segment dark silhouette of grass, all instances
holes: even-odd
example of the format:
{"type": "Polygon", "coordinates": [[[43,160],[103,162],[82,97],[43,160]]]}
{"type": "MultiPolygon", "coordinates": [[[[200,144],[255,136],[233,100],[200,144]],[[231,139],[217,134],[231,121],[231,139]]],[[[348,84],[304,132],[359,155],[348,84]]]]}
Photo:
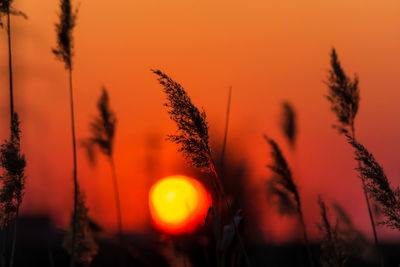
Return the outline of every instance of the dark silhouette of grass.
{"type": "Polygon", "coordinates": [[[158,76],[158,82],[162,85],[167,97],[166,106],[171,119],[177,124],[178,130],[176,134],[168,136],[169,140],[176,143],[180,146],[179,151],[183,153],[189,164],[200,169],[205,172],[213,174],[213,181],[217,195],[220,196],[225,203],[229,211],[233,225],[239,241],[246,264],[250,267],[250,262],[242,239],[234,218],[235,216],[227,197],[221,180],[216,170],[216,166],[213,160],[209,143],[208,124],[206,118],[206,114],[204,110],[200,111],[197,107],[193,105],[190,98],[185,90],[181,85],[174,81],[168,76],[159,70],[152,70],[152,72],[158,76]]]}
{"type": "Polygon", "coordinates": [[[348,257],[346,254],[344,241],[341,238],[339,234],[338,225],[332,226],[328,218],[327,210],[326,206],[320,196],[318,200],[321,212],[321,216],[322,222],[318,224],[319,229],[323,236],[321,243],[321,249],[323,257],[321,260],[323,266],[338,267],[343,267],[346,262],[348,257]]]}
{"type": "MultiPolygon", "coordinates": [[[[356,140],[355,127],[354,121],[359,107],[360,95],[359,97],[360,91],[358,85],[359,81],[357,76],[352,80],[346,75],[340,63],[335,49],[333,48],[330,56],[331,58],[330,63],[331,67],[326,84],[329,88],[327,98],[330,103],[331,101],[331,109],[336,115],[339,124],[333,126],[340,131],[339,132],[350,136],[354,141],[356,140]]],[[[361,179],[365,198],[369,214],[372,229],[376,246],[379,251],[380,251],[379,243],[371,207],[369,200],[364,179],[361,179]]],[[[384,266],[383,258],[380,252],[381,266],[384,266]]]]}
{"type": "Polygon", "coordinates": [[[274,174],[274,175],[271,181],[272,185],[269,185],[274,189],[270,192],[274,192],[279,199],[280,206],[284,207],[292,212],[295,209],[299,217],[299,220],[302,226],[304,238],[307,250],[307,254],[310,266],[314,266],[314,262],[312,258],[309,241],[304,220],[302,209],[300,196],[298,192],[297,187],[293,180],[292,173],[285,158],[284,157],[277,143],[272,139],[265,135],[264,134],[264,138],[271,148],[271,155],[274,161],[273,165],[266,165],[274,174]]]}
{"type": "Polygon", "coordinates": [[[354,132],[354,121],[358,110],[360,98],[360,91],[358,87],[359,80],[357,76],[352,80],[347,76],[341,66],[335,49],[333,48],[330,55],[331,59],[330,61],[331,69],[329,73],[327,81],[325,82],[329,89],[327,97],[328,101],[331,102],[331,109],[336,115],[339,124],[333,126],[342,133],[354,132]]]}
{"type": "Polygon", "coordinates": [[[19,208],[22,202],[23,193],[25,186],[25,169],[26,163],[24,155],[20,152],[20,132],[18,114],[15,112],[11,126],[11,134],[9,140],[6,140],[4,144],[1,145],[0,150],[0,164],[5,172],[0,178],[2,185],[0,192],[0,205],[1,209],[0,218],[0,225],[2,229],[8,227],[12,220],[15,218],[13,235],[13,240],[10,260],[8,266],[13,267],[16,243],[17,221],[19,212],[19,208]]]}
{"type": "Polygon", "coordinates": [[[384,216],[384,220],[380,223],[390,228],[400,230],[400,187],[393,189],[381,165],[376,161],[374,157],[365,147],[350,136],[347,136],[350,144],[352,145],[355,151],[355,159],[359,162],[359,166],[357,169],[360,175],[360,178],[364,181],[365,189],[368,193],[370,197],[380,204],[381,211],[384,216]]]}
{"type": "Polygon", "coordinates": [[[79,188],[77,176],[77,156],[76,147],[75,124],[74,104],[73,97],[72,61],[74,53],[73,38],[73,31],[76,21],[77,10],[73,10],[72,5],[70,0],[60,0],[60,6],[59,23],[56,23],[57,47],[52,50],[56,57],[65,64],[65,67],[69,74],[69,83],[70,105],[71,123],[72,137],[73,159],[74,202],[72,230],[71,257],[70,266],[73,267],[75,264],[75,248],[77,224],[78,194],[79,188]]]}
{"type": "Polygon", "coordinates": [[[296,144],[297,129],[296,120],[296,112],[294,108],[290,102],[284,101],[282,104],[282,112],[281,123],[281,127],[292,149],[294,149],[296,144]]]}
{"type": "Polygon", "coordinates": [[[107,158],[112,169],[112,178],[114,187],[116,211],[117,211],[117,219],[120,244],[122,247],[122,217],[118,182],[114,160],[114,144],[115,130],[117,121],[115,113],[110,109],[109,96],[107,90],[103,87],[102,94],[98,101],[97,106],[99,114],[93,120],[90,125],[90,129],[92,136],[83,142],[84,145],[87,149],[89,158],[93,164],[95,161],[95,154],[93,150],[96,146],[107,158]]]}
{"type": "MultiPolygon", "coordinates": [[[[11,15],[20,16],[27,19],[27,16],[21,11],[15,10],[13,7],[13,0],[0,0],[0,27],[4,26],[1,18],[6,15],[7,19],[8,52],[9,81],[10,121],[11,135],[9,140],[3,146],[2,153],[10,153],[13,146],[14,153],[13,157],[9,158],[12,153],[7,155],[2,155],[3,159],[11,160],[15,160],[15,162],[6,162],[3,166],[6,172],[6,176],[10,176],[11,165],[20,166],[22,174],[23,174],[26,163],[23,156],[20,151],[20,138],[19,133],[20,133],[18,117],[14,109],[14,93],[13,82],[12,51],[11,28],[11,15]],[[22,168],[22,160],[24,164],[22,168]]],[[[15,214],[13,214],[15,217],[12,248],[10,262],[10,266],[13,266],[14,260],[16,240],[18,213],[19,207],[22,200],[18,196],[18,192],[16,198],[18,199],[15,214]]],[[[14,188],[13,191],[22,191],[22,189],[14,188]]],[[[12,179],[18,179],[18,175],[17,175],[12,179]]],[[[2,260],[4,263],[4,255],[2,260]]],[[[8,212],[5,209],[4,212],[8,212]]]]}

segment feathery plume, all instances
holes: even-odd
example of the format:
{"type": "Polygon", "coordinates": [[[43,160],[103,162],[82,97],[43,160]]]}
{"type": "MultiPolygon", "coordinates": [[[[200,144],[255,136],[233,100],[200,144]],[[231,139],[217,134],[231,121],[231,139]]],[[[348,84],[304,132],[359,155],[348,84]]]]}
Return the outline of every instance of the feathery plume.
{"type": "Polygon", "coordinates": [[[115,113],[111,110],[109,102],[109,98],[107,90],[103,87],[101,96],[98,101],[97,106],[99,112],[99,116],[94,118],[90,125],[90,131],[92,135],[87,141],[92,144],[98,147],[102,153],[108,157],[112,155],[113,151],[114,138],[115,134],[115,128],[117,120],[115,113]]]}
{"type": "Polygon", "coordinates": [[[17,113],[14,113],[11,129],[11,134],[10,139],[5,141],[6,142],[0,146],[0,164],[4,171],[0,178],[2,185],[0,192],[0,205],[1,209],[0,218],[0,227],[2,228],[7,227],[14,217],[17,215],[19,207],[22,201],[24,187],[26,178],[24,172],[26,164],[25,158],[20,149],[20,134],[19,121],[17,113]]]}
{"type": "Polygon", "coordinates": [[[354,120],[358,110],[360,97],[359,94],[360,92],[358,86],[359,81],[357,76],[352,80],[347,76],[341,66],[335,49],[333,47],[331,54],[331,69],[329,73],[327,81],[325,82],[329,89],[327,98],[331,103],[331,109],[336,114],[339,125],[334,125],[334,127],[338,129],[340,133],[349,133],[354,126],[354,120]]]}
{"type": "Polygon", "coordinates": [[[338,226],[333,227],[329,221],[327,213],[327,209],[325,204],[319,196],[318,201],[321,211],[321,216],[322,222],[318,226],[323,236],[321,243],[321,250],[323,254],[323,259],[322,259],[323,266],[338,267],[343,267],[347,260],[347,256],[344,247],[343,240],[339,237],[338,230],[338,226]]]}
{"type": "Polygon", "coordinates": [[[76,21],[78,9],[72,10],[71,0],[60,0],[60,5],[61,13],[59,14],[60,22],[55,24],[56,28],[57,38],[57,47],[51,50],[59,60],[65,63],[65,69],[72,69],[72,58],[74,53],[73,48],[74,48],[73,37],[73,30],[76,24],[76,21]]]}
{"type": "Polygon", "coordinates": [[[152,70],[158,77],[158,82],[162,85],[167,96],[167,102],[165,105],[171,118],[178,125],[178,130],[176,134],[167,136],[170,140],[176,143],[180,146],[179,151],[184,153],[185,157],[190,164],[205,171],[212,171],[212,162],[209,144],[208,125],[206,119],[206,114],[204,110],[201,111],[192,104],[191,100],[182,86],[174,81],[160,70],[152,70]]]}
{"type": "Polygon", "coordinates": [[[71,227],[68,231],[64,238],[63,246],[68,252],[68,253],[72,254],[72,248],[74,245],[74,251],[75,257],[82,265],[88,266],[92,262],[93,258],[98,252],[98,246],[95,241],[92,234],[90,227],[90,221],[88,215],[88,208],[86,208],[84,195],[78,190],[78,203],[76,213],[76,222],[74,222],[74,215],[72,215],[71,223],[71,227]],[[73,231],[74,223],[76,228],[75,231],[76,239],[73,246],[73,231]]]}
{"type": "Polygon", "coordinates": [[[296,113],[294,107],[288,102],[286,101],[282,103],[283,114],[282,112],[281,126],[284,133],[290,144],[292,149],[295,147],[297,131],[296,118],[296,113]]]}
{"type": "Polygon", "coordinates": [[[24,12],[14,9],[12,5],[13,4],[13,0],[0,0],[0,27],[3,27],[4,25],[1,19],[4,15],[8,16],[8,14],[22,17],[22,18],[26,19],[28,18],[26,14],[24,12]]]}
{"type": "Polygon", "coordinates": [[[360,175],[360,178],[364,181],[366,190],[371,198],[373,198],[376,202],[380,204],[381,209],[385,219],[379,223],[394,229],[400,230],[400,188],[398,187],[394,189],[392,188],[388,179],[381,165],[376,161],[374,157],[365,147],[350,136],[347,136],[349,142],[355,150],[355,159],[359,162],[359,166],[357,169],[360,175]]]}

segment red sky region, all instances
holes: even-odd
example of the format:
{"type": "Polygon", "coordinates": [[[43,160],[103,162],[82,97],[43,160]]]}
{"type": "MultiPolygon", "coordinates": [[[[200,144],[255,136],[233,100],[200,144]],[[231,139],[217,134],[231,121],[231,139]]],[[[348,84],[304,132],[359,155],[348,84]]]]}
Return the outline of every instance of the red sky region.
{"type": "MultiPolygon", "coordinates": [[[[324,97],[327,89],[323,83],[328,69],[330,48],[335,45],[346,72],[359,74],[362,101],[356,123],[358,137],[382,163],[394,186],[400,184],[399,156],[400,144],[398,137],[400,130],[398,121],[400,92],[399,87],[400,35],[399,20],[400,2],[387,0],[319,1],[315,0],[297,1],[211,1],[179,0],[158,1],[98,0],[81,2],[75,37],[74,78],[78,139],[88,137],[88,123],[96,111],[95,104],[104,84],[109,89],[111,100],[119,120],[116,141],[116,162],[121,188],[124,229],[128,231],[147,231],[149,227],[147,192],[153,182],[163,176],[182,172],[183,159],[176,151],[176,146],[163,139],[175,129],[163,106],[164,96],[150,68],[161,68],[187,89],[196,105],[204,107],[209,117],[211,139],[218,140],[222,137],[228,86],[233,85],[231,121],[227,150],[248,161],[252,167],[246,190],[252,194],[251,202],[259,215],[265,238],[272,241],[288,241],[294,230],[293,221],[278,218],[265,203],[263,187],[268,174],[264,166],[270,161],[268,148],[261,137],[264,132],[281,142],[293,168],[303,201],[306,222],[313,238],[319,237],[314,223],[319,220],[317,197],[320,193],[326,201],[338,201],[352,214],[355,224],[371,238],[370,226],[359,180],[353,170],[356,166],[349,146],[330,126],[336,121],[324,97]],[[279,130],[280,102],[289,99],[297,109],[299,121],[299,138],[296,154],[291,156],[279,130]],[[146,167],[149,158],[156,162],[157,168],[146,167]],[[150,139],[159,140],[156,147],[147,145],[150,139]]],[[[67,77],[62,64],[56,61],[50,50],[56,44],[54,24],[57,20],[58,1],[45,1],[15,0],[16,7],[26,12],[30,19],[12,18],[16,108],[22,120],[23,146],[27,159],[27,188],[22,209],[25,214],[50,213],[57,226],[65,227],[72,207],[72,156],[70,140],[67,77]]],[[[79,178],[86,193],[91,215],[110,231],[116,228],[110,168],[103,159],[94,170],[89,167],[84,152],[79,149],[79,178]]],[[[1,138],[7,138],[8,108],[8,80],[6,35],[3,29],[0,41],[0,83],[4,89],[0,91],[1,107],[1,138]]],[[[378,227],[380,235],[389,240],[400,239],[398,232],[378,227]]]]}

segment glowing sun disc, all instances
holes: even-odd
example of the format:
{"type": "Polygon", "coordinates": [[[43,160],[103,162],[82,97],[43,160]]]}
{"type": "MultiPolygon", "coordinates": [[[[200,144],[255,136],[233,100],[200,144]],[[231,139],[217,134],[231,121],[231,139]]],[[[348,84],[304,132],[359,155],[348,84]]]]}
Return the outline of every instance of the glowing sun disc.
{"type": "Polygon", "coordinates": [[[194,231],[198,226],[204,222],[210,202],[210,196],[201,183],[194,179],[183,175],[175,175],[173,176],[169,176],[158,181],[151,187],[149,194],[149,205],[153,223],[157,228],[167,233],[174,234],[188,233],[194,231]]]}

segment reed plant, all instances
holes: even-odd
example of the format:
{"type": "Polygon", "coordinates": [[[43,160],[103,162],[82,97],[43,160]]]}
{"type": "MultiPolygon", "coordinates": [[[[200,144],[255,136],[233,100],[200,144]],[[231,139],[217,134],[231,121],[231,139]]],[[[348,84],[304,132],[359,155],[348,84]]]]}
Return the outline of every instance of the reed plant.
{"type": "Polygon", "coordinates": [[[92,163],[95,163],[95,156],[94,149],[97,148],[100,152],[106,156],[111,168],[112,174],[112,178],[114,189],[115,201],[117,216],[118,231],[121,247],[122,245],[122,236],[123,232],[122,227],[122,216],[118,181],[116,171],[114,157],[114,141],[117,119],[113,110],[111,110],[109,96],[107,91],[104,87],[102,90],[102,94],[97,102],[98,116],[94,117],[92,122],[90,124],[90,128],[91,136],[82,143],[87,149],[89,157],[92,163]]]}
{"type": "Polygon", "coordinates": [[[65,68],[69,75],[69,87],[70,109],[72,140],[73,160],[73,172],[74,194],[74,204],[72,218],[73,216],[72,223],[71,254],[70,267],[75,265],[76,244],[77,218],[77,211],[79,203],[79,188],[77,174],[77,156],[76,145],[75,122],[74,103],[72,69],[73,70],[74,45],[73,34],[73,29],[75,28],[77,15],[77,9],[73,9],[71,2],[71,0],[60,0],[60,5],[59,22],[55,24],[57,39],[57,46],[52,51],[58,60],[64,63],[65,68]]]}
{"type": "MultiPolygon", "coordinates": [[[[332,126],[335,128],[342,134],[348,135],[352,140],[356,142],[355,124],[355,120],[359,107],[360,95],[359,84],[359,80],[357,75],[352,79],[347,76],[342,67],[335,49],[333,47],[330,56],[330,62],[331,68],[329,72],[327,80],[325,83],[328,88],[328,95],[326,96],[331,105],[331,110],[335,113],[338,123],[332,126]]],[[[379,243],[373,215],[366,187],[365,180],[361,179],[365,199],[368,211],[372,230],[376,247],[380,251],[379,243]]],[[[381,266],[385,266],[380,252],[381,266]]],[[[359,160],[357,164],[361,164],[359,160]]]]}
{"type": "Polygon", "coordinates": [[[189,164],[205,172],[212,174],[212,181],[216,191],[216,195],[220,197],[225,203],[229,211],[234,228],[237,235],[244,258],[247,266],[250,266],[250,262],[241,236],[234,218],[235,216],[225,192],[222,182],[219,175],[216,170],[216,166],[213,159],[209,142],[209,138],[207,118],[206,114],[204,110],[199,110],[192,102],[185,89],[178,83],[173,80],[160,70],[152,70],[153,73],[158,76],[158,80],[163,88],[167,98],[165,105],[171,118],[176,124],[178,129],[176,134],[168,135],[169,140],[179,145],[178,151],[182,152],[189,164]]]}
{"type": "MultiPolygon", "coordinates": [[[[2,179],[3,185],[1,199],[2,213],[1,226],[4,226],[8,225],[11,219],[15,218],[12,243],[11,255],[9,265],[13,267],[15,251],[18,215],[19,207],[22,201],[22,194],[24,187],[25,180],[24,171],[26,163],[24,156],[20,150],[20,131],[18,115],[15,111],[14,104],[13,70],[11,27],[11,15],[27,18],[26,14],[21,11],[17,10],[13,7],[13,0],[0,0],[0,27],[4,27],[2,18],[5,16],[7,21],[8,53],[9,83],[9,88],[10,126],[11,132],[10,137],[1,147],[1,164],[5,173],[2,179]],[[3,216],[8,219],[3,222],[3,216]],[[15,202],[10,206],[8,205],[12,202],[15,202]]],[[[2,262],[5,262],[3,251],[2,262]]],[[[5,245],[3,249],[5,251],[5,245]]]]}

